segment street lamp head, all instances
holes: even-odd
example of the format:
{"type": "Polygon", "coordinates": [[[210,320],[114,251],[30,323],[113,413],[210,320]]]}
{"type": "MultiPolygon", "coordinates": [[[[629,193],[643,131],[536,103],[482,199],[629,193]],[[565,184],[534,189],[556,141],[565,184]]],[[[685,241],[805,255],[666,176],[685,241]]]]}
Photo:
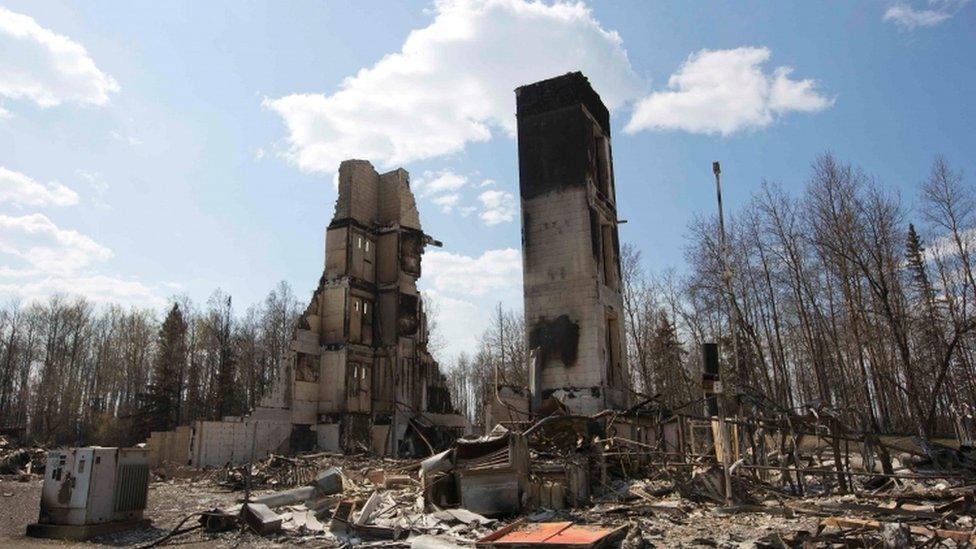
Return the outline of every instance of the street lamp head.
{"type": "Polygon", "coordinates": [[[718,161],[714,161],[716,162],[713,162],[712,167],[713,172],[716,176],[720,174],[720,164],[718,161]]]}

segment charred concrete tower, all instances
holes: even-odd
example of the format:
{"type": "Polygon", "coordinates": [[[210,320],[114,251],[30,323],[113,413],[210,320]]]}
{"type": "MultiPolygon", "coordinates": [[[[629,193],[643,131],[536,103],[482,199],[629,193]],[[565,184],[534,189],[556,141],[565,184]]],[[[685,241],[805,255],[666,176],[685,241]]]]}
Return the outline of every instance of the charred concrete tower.
{"type": "MultiPolygon", "coordinates": [[[[326,232],[325,270],[309,306],[301,318],[292,347],[294,354],[294,381],[289,399],[296,427],[306,425],[311,439],[320,449],[353,451],[367,449],[379,454],[411,453],[412,431],[438,426],[462,427],[464,422],[452,407],[443,375],[427,349],[427,331],[423,304],[416,283],[421,274],[421,258],[426,245],[436,242],[423,233],[407,172],[399,169],[380,175],[367,160],[347,160],[339,168],[339,191],[333,219],[326,232]]],[[[420,438],[432,438],[432,433],[422,433],[420,438]]]]}
{"type": "Polygon", "coordinates": [[[555,395],[574,413],[589,414],[605,409],[623,407],[628,399],[624,325],[609,112],[584,75],[578,72],[520,87],[516,90],[521,208],[525,318],[529,350],[533,352],[540,398],[555,395]]]}

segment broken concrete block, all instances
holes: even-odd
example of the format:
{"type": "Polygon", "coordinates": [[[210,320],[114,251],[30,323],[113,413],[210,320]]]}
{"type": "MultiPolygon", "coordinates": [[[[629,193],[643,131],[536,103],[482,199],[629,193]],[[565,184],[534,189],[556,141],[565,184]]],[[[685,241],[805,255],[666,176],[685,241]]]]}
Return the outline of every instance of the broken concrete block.
{"type": "Polygon", "coordinates": [[[338,493],[343,490],[342,476],[339,470],[333,467],[323,472],[314,480],[313,485],[316,489],[319,495],[329,495],[338,493]]]}
{"type": "Polygon", "coordinates": [[[313,498],[316,493],[316,488],[313,486],[305,486],[301,487],[258,497],[253,500],[256,503],[265,505],[271,509],[287,505],[292,505],[302,503],[313,498]]]}
{"type": "Polygon", "coordinates": [[[330,468],[318,476],[311,485],[266,495],[255,498],[254,502],[266,505],[271,509],[287,505],[292,505],[307,502],[318,496],[332,495],[342,491],[342,480],[341,473],[335,468],[330,468]]]}
{"type": "Polygon", "coordinates": [[[295,510],[282,514],[283,523],[282,524],[282,529],[300,533],[310,532],[315,533],[325,531],[325,525],[317,519],[313,511],[303,506],[298,506],[295,510]]]}
{"type": "Polygon", "coordinates": [[[462,508],[457,509],[447,509],[429,514],[440,521],[451,523],[461,523],[467,525],[475,524],[482,525],[487,525],[496,521],[462,508]]]}
{"type": "Polygon", "coordinates": [[[244,519],[251,528],[261,535],[266,535],[275,533],[281,530],[282,522],[282,517],[275,513],[266,505],[258,503],[247,503],[243,509],[244,519]]]}

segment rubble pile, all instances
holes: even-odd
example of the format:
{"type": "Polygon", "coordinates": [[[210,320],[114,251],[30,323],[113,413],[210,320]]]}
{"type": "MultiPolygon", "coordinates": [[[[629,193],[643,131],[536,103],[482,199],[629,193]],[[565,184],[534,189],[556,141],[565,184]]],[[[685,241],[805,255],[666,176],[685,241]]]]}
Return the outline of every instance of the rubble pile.
{"type": "Polygon", "coordinates": [[[0,435],[0,475],[12,475],[25,478],[29,478],[31,474],[43,474],[44,470],[47,450],[40,447],[25,447],[6,437],[0,435]]]}
{"type": "MultiPolygon", "coordinates": [[[[711,435],[673,446],[664,435],[650,445],[621,437],[613,427],[625,418],[575,416],[560,410],[537,422],[497,426],[484,436],[459,438],[449,449],[423,459],[398,459],[324,453],[267,457],[248,466],[211,471],[189,480],[171,479],[165,482],[206,482],[237,495],[238,504],[199,511],[199,535],[210,541],[247,532],[273,543],[312,543],[323,546],[446,548],[467,547],[587,547],[618,546],[630,549],[659,546],[784,547],[976,545],[976,478],[968,460],[972,449],[903,438],[896,441],[871,437],[871,444],[839,445],[823,427],[801,416],[788,417],[789,432],[778,432],[771,422],[739,417],[730,469],[732,494],[725,494],[724,471],[711,435]],[[889,465],[882,465],[876,454],[888,455],[889,465]]],[[[701,429],[701,418],[659,414],[650,426],[662,433],[679,421],[678,431],[701,429]]]]}
{"type": "MultiPolygon", "coordinates": [[[[245,528],[271,539],[290,543],[309,542],[384,547],[393,545],[409,546],[407,538],[421,535],[440,536],[459,541],[478,539],[489,533],[496,521],[464,509],[441,509],[425,506],[421,488],[420,461],[414,460],[380,459],[363,456],[347,456],[320,453],[291,457],[273,456],[252,465],[253,494],[249,503],[201,512],[200,522],[211,535],[220,536],[222,532],[245,528]],[[316,472],[311,480],[286,490],[268,491],[260,488],[293,486],[291,479],[301,478],[312,467],[316,472]]],[[[213,475],[202,475],[197,481],[211,482],[225,488],[244,490],[244,482],[214,481],[213,475]]],[[[227,468],[228,478],[236,479],[245,474],[241,467],[227,468]]],[[[168,482],[194,482],[190,478],[168,482]]]]}
{"type": "Polygon", "coordinates": [[[265,459],[249,464],[223,469],[220,484],[239,490],[245,488],[249,481],[251,488],[266,488],[293,487],[308,483],[313,480],[319,471],[319,467],[317,459],[321,454],[290,456],[285,456],[272,454],[265,459]]]}

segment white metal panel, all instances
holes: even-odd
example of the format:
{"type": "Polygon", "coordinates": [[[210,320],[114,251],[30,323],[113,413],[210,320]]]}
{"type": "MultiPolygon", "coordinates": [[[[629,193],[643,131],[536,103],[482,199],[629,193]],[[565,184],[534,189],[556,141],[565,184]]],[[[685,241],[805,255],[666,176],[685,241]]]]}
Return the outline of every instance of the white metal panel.
{"type": "Polygon", "coordinates": [[[90,470],[89,479],[89,487],[87,501],[87,512],[86,523],[91,524],[107,522],[113,520],[113,499],[116,476],[118,448],[90,448],[91,456],[88,466],[90,470]]]}

